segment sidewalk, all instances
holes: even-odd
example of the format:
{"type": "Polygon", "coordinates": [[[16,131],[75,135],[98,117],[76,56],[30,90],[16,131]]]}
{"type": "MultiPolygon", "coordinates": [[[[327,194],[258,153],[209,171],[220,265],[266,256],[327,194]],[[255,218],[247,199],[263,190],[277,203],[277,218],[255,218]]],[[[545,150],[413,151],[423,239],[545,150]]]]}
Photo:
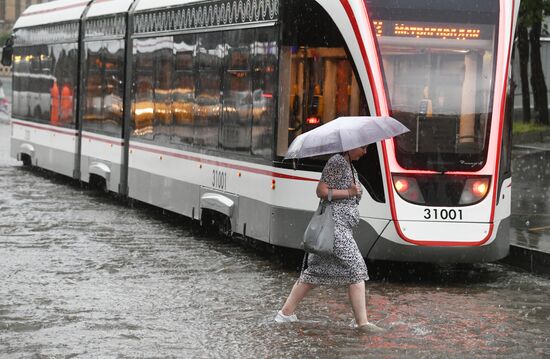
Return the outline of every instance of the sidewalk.
{"type": "Polygon", "coordinates": [[[545,134],[533,137],[514,138],[514,144],[512,150],[512,198],[510,240],[511,244],[509,256],[503,260],[503,262],[526,270],[533,273],[544,274],[550,274],[550,138],[545,134]]]}

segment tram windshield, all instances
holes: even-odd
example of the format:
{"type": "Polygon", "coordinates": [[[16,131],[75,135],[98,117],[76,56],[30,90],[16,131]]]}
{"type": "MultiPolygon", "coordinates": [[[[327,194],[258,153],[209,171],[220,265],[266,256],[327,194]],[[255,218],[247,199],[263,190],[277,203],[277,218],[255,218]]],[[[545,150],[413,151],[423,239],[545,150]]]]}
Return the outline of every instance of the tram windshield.
{"type": "Polygon", "coordinates": [[[445,171],[478,171],[485,163],[490,129],[499,5],[497,0],[484,1],[470,0],[450,0],[442,2],[435,2],[428,0],[366,0],[377,36],[392,115],[408,127],[412,131],[395,139],[397,160],[403,168],[410,169],[445,171]]]}

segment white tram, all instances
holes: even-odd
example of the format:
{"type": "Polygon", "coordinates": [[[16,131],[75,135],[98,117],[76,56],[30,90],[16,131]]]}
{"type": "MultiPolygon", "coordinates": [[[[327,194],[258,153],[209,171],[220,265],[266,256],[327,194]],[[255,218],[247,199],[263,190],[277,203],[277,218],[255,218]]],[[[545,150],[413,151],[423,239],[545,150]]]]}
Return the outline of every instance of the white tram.
{"type": "Polygon", "coordinates": [[[88,182],[102,182],[108,190],[196,219],[217,219],[230,231],[277,246],[299,248],[303,231],[316,204],[315,189],[324,160],[312,159],[291,163],[281,161],[291,141],[299,134],[341,116],[390,115],[402,121],[412,132],[370,147],[367,155],[356,164],[365,191],[360,207],[362,220],[355,237],[364,256],[370,259],[448,263],[494,261],[508,254],[510,213],[510,120],[505,114],[508,68],[519,0],[208,0],[60,0],[28,7],[13,29],[13,63],[14,79],[11,153],[26,164],[37,166],[88,182]]]}

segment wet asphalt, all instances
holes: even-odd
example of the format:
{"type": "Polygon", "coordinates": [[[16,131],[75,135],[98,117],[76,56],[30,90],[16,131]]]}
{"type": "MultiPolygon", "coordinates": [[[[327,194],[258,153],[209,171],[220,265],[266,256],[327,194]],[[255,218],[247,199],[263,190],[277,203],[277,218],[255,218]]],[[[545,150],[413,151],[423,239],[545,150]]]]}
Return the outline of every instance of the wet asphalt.
{"type": "MultiPolygon", "coordinates": [[[[28,170],[9,157],[9,125],[0,122],[0,320],[0,358],[299,358],[467,357],[550,357],[550,280],[498,264],[455,266],[404,265],[395,263],[368,263],[372,279],[367,284],[369,319],[389,330],[382,334],[359,333],[349,327],[352,316],[345,288],[317,288],[303,303],[297,312],[300,322],[280,325],[273,322],[274,315],[283,302],[297,276],[300,259],[298,253],[281,251],[275,253],[201,231],[188,220],[139,204],[131,206],[60,176],[37,170],[28,170]]],[[[521,181],[514,179],[514,189],[523,187],[523,195],[513,205],[516,239],[524,235],[527,241],[543,240],[547,230],[532,230],[549,224],[547,213],[546,182],[527,173],[521,181]],[[537,189],[531,188],[528,181],[540,184],[537,189]]],[[[548,172],[545,153],[533,152],[520,158],[544,173],[548,172]]]]}

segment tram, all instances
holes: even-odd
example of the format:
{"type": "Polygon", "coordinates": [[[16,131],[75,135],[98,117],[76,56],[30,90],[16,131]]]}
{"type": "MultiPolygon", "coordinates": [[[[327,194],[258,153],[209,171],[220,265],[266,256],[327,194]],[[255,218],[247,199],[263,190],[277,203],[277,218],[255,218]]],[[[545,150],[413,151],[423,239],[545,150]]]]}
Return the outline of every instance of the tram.
{"type": "Polygon", "coordinates": [[[508,254],[509,240],[511,177],[510,168],[510,119],[505,112],[511,48],[520,0],[223,0],[59,0],[30,6],[16,22],[2,61],[12,61],[14,75],[11,154],[27,165],[37,166],[86,182],[102,183],[109,191],[190,217],[195,220],[214,221],[230,232],[276,246],[299,248],[304,230],[317,203],[315,190],[326,157],[283,162],[288,145],[296,136],[340,116],[390,115],[404,123],[411,132],[370,146],[366,155],[355,164],[365,191],[360,206],[361,222],[354,236],[362,253],[367,259],[445,263],[467,263],[499,260],[508,254]]]}

